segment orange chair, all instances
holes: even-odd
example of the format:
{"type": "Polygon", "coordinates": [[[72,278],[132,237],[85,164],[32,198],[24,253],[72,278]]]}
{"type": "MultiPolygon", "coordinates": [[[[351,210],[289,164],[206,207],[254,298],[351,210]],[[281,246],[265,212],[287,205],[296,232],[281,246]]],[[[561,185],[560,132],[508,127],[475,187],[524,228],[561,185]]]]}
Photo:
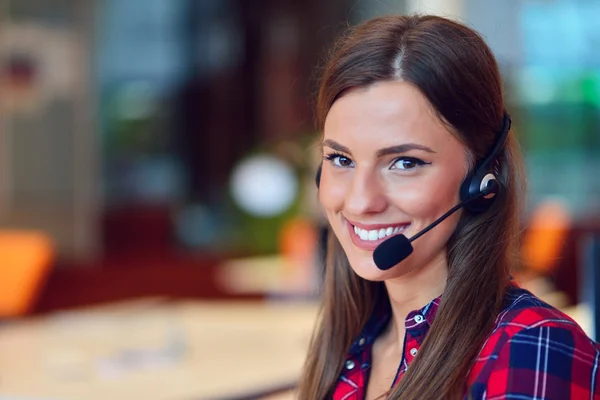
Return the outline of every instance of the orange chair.
{"type": "Polygon", "coordinates": [[[565,245],[568,233],[571,228],[571,219],[567,208],[559,200],[548,199],[540,204],[535,210],[531,218],[530,223],[522,244],[522,253],[524,265],[528,270],[544,276],[552,274],[555,270],[565,245]]]}
{"type": "Polygon", "coordinates": [[[45,282],[54,258],[53,244],[49,237],[41,232],[29,231],[16,231],[0,230],[0,318],[17,317],[28,313],[32,308],[45,282]]]}

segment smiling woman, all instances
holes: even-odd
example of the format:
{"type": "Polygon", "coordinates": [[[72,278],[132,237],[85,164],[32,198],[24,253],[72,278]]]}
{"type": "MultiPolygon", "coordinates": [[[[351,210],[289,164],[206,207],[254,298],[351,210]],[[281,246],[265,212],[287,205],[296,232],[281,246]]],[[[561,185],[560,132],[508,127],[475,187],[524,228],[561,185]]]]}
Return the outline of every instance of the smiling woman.
{"type": "Polygon", "coordinates": [[[600,396],[598,346],[568,317],[512,283],[509,271],[516,263],[521,198],[524,194],[521,158],[503,102],[501,78],[494,55],[477,33],[458,23],[435,16],[389,16],[374,19],[349,30],[338,42],[324,70],[317,105],[319,127],[322,132],[323,161],[317,181],[320,201],[331,227],[321,319],[314,334],[299,390],[301,399],[504,399],[570,399],[600,396]],[[386,253],[401,252],[400,245],[410,242],[404,237],[418,238],[412,250],[383,264],[373,255],[387,244],[386,253]]]}
{"type": "MultiPolygon", "coordinates": [[[[401,276],[419,267],[419,274],[445,274],[445,247],[454,229],[459,214],[454,215],[421,240],[413,256],[395,268],[383,272],[375,264],[371,252],[386,238],[379,235],[380,230],[391,228],[408,236],[417,233],[458,202],[458,188],[467,171],[467,150],[433,112],[427,100],[412,83],[402,81],[377,83],[348,93],[333,104],[325,122],[323,148],[326,161],[323,167],[320,199],[334,233],[340,242],[354,271],[363,278],[371,280],[383,280],[401,276]]],[[[432,295],[421,288],[418,294],[428,297],[432,295]]]]}

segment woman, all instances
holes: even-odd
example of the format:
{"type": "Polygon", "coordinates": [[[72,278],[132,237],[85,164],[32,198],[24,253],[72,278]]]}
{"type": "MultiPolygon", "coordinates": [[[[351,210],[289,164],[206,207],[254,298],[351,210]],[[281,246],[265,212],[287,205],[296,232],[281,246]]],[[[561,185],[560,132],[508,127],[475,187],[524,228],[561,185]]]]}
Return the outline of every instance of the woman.
{"type": "Polygon", "coordinates": [[[515,264],[519,228],[520,202],[524,194],[520,156],[503,103],[501,78],[493,54],[478,34],[463,25],[435,16],[390,16],[374,19],[354,28],[338,41],[324,71],[318,98],[318,122],[323,134],[323,163],[318,177],[319,197],[331,228],[321,319],[314,334],[299,390],[300,399],[559,399],[600,398],[599,348],[571,319],[511,282],[509,271],[515,264]],[[413,253],[404,237],[412,238],[450,210],[450,215],[414,241],[413,253]]]}

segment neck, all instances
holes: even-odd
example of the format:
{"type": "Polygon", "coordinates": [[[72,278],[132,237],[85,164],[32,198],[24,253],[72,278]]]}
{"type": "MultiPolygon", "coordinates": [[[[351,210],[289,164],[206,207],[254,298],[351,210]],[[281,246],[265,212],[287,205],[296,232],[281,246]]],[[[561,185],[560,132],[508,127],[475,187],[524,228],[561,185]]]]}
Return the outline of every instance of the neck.
{"type": "Polygon", "coordinates": [[[413,311],[418,310],[443,293],[447,280],[448,270],[445,251],[443,251],[426,265],[401,277],[384,281],[390,301],[392,313],[392,320],[389,327],[391,336],[397,338],[397,344],[401,347],[404,341],[405,321],[408,314],[413,311]]]}

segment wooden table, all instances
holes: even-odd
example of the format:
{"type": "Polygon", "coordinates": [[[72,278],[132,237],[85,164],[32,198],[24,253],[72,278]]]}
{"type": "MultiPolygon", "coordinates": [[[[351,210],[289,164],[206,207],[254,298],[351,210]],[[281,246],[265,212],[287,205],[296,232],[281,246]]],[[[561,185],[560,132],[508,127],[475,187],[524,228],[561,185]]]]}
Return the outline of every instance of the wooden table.
{"type": "MultiPolygon", "coordinates": [[[[258,302],[189,301],[167,302],[157,298],[136,302],[129,302],[41,316],[18,322],[0,325],[0,400],[17,396],[61,400],[71,399],[84,400],[174,400],[256,398],[249,395],[292,384],[298,378],[317,313],[317,305],[310,302],[258,302]]],[[[591,326],[590,312],[584,305],[563,310],[570,314],[589,334],[591,326]]],[[[230,271],[222,279],[233,289],[241,291],[264,289],[264,281],[249,288],[239,286],[240,281],[247,286],[250,279],[230,280],[235,274],[230,271]]],[[[550,293],[543,298],[556,305],[561,303],[560,297],[550,293]]],[[[233,272],[240,268],[232,266],[233,272]]]]}
{"type": "Polygon", "coordinates": [[[200,302],[196,301],[169,303],[155,299],[52,314],[17,322],[0,325],[0,398],[11,396],[25,396],[29,398],[93,400],[127,400],[132,399],[159,400],[239,398],[296,382],[303,362],[317,312],[315,304],[298,302],[200,302]]]}

